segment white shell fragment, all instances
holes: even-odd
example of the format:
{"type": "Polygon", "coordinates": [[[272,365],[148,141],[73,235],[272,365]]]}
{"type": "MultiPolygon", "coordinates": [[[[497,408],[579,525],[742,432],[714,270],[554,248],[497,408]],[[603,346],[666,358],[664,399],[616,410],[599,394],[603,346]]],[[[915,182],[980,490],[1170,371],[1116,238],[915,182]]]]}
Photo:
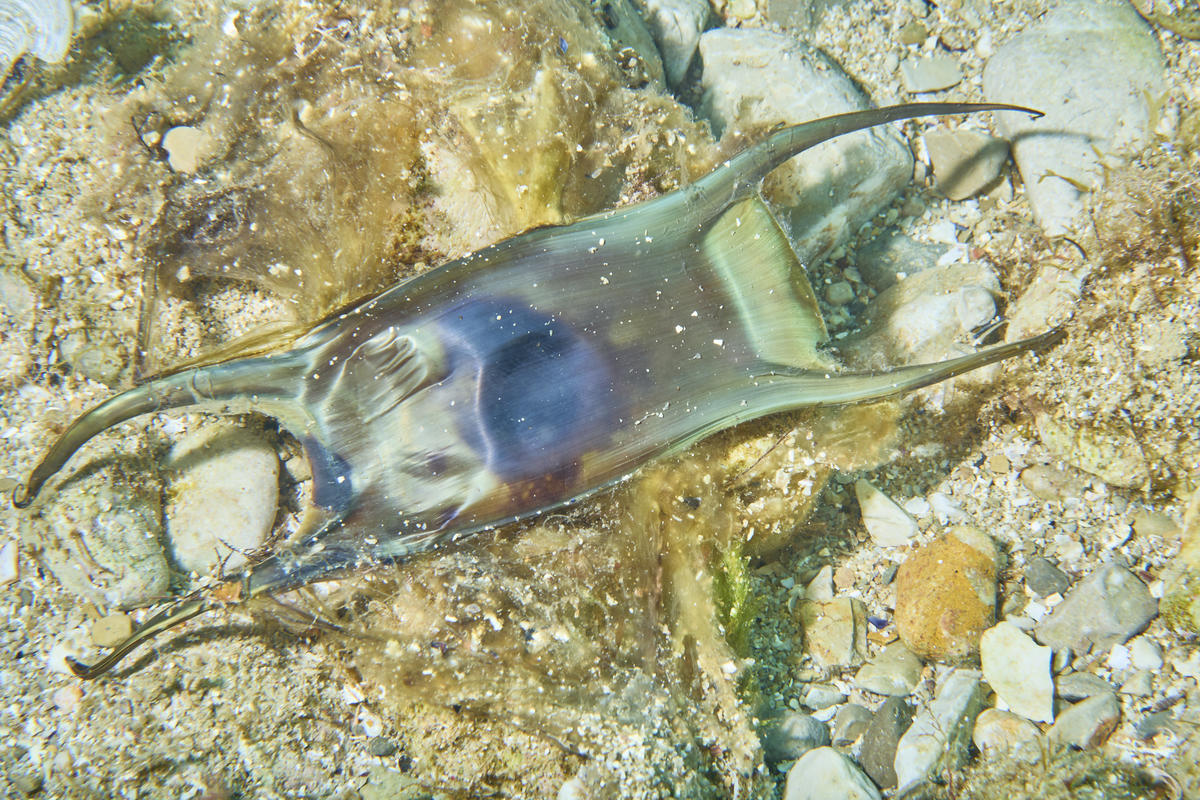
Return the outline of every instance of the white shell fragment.
{"type": "Polygon", "coordinates": [[[918,526],[913,518],[890,498],[863,478],[855,482],[855,493],[861,509],[864,524],[873,540],[879,545],[888,547],[906,546],[918,532],[918,526]]]}
{"type": "Polygon", "coordinates": [[[12,66],[24,53],[28,52],[46,62],[57,63],[63,60],[69,48],[74,25],[73,12],[69,0],[0,0],[0,80],[7,76],[12,66]]]}

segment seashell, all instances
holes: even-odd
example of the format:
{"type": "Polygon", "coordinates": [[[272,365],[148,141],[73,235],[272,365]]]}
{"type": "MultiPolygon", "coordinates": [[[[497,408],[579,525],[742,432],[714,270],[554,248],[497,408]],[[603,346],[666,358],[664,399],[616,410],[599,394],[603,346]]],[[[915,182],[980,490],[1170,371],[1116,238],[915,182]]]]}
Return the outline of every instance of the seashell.
{"type": "Polygon", "coordinates": [[[74,24],[73,10],[69,0],[0,0],[0,79],[6,77],[14,63],[27,52],[46,62],[59,63],[64,59],[70,45],[74,24]]]}

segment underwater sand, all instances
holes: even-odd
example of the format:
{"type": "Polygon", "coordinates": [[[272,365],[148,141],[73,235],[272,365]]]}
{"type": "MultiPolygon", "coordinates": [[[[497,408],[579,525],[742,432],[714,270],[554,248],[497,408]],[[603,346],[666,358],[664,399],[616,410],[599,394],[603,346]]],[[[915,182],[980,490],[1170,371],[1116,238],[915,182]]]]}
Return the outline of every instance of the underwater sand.
{"type": "MultiPolygon", "coordinates": [[[[19,542],[18,577],[0,588],[0,776],[11,796],[190,798],[555,797],[565,781],[581,771],[607,783],[604,797],[781,797],[782,777],[763,766],[753,720],[796,705],[808,680],[822,678],[805,659],[788,592],[824,563],[851,570],[854,590],[873,614],[893,601],[880,576],[899,556],[872,546],[852,498],[855,473],[837,474],[812,500],[793,485],[786,512],[756,511],[781,523],[783,543],[750,559],[747,579],[758,610],[741,640],[730,644],[710,617],[683,622],[655,606],[656,570],[687,572],[688,557],[660,559],[655,544],[680,546],[707,525],[661,523],[651,509],[663,494],[702,484],[705,470],[728,469],[731,454],[774,442],[805,452],[790,431],[812,420],[791,416],[735,432],[533,531],[509,532],[331,592],[287,598],[302,609],[367,597],[349,616],[367,630],[416,624],[387,616],[428,590],[432,618],[486,596],[505,613],[552,622],[571,593],[597,587],[591,623],[594,669],[581,670],[565,688],[537,664],[470,662],[452,669],[428,643],[396,656],[378,643],[306,629],[301,615],[266,604],[251,613],[210,614],[138,651],[110,677],[82,684],[62,669],[63,654],[88,652],[93,622],[108,612],[64,589],[40,560],[41,545],[27,515],[0,501],[0,547],[19,542]],[[628,530],[659,531],[639,551],[606,550],[607,537],[628,530]],[[669,625],[701,627],[687,645],[658,630],[669,625]],[[390,662],[427,673],[424,678],[387,677],[390,662]],[[805,517],[811,501],[816,509],[793,535],[787,521],[805,517]]],[[[198,277],[161,269],[147,371],[199,356],[265,323],[304,323],[354,296],[528,227],[653,195],[705,171],[718,156],[709,136],[679,105],[603,59],[564,87],[593,94],[594,106],[569,120],[586,152],[580,157],[522,144],[563,124],[564,94],[536,94],[532,57],[546,42],[505,42],[528,60],[514,79],[522,97],[471,92],[472,79],[494,68],[495,47],[446,46],[462,62],[419,64],[437,78],[405,92],[357,76],[410,63],[414,36],[438,41],[440,15],[466,4],[414,3],[394,26],[370,28],[390,12],[303,2],[282,7],[264,46],[310,56],[309,66],[239,65],[298,76],[295,85],[261,87],[239,77],[240,102],[262,111],[255,127],[212,130],[234,184],[270,159],[272,180],[254,189],[280,198],[256,222],[279,228],[252,241],[179,242],[187,204],[213,192],[170,171],[160,151],[136,135],[219,115],[190,99],[178,63],[204,63],[237,7],[187,1],[161,7],[137,2],[86,5],[91,34],[3,121],[0,266],[24,276],[0,309],[0,477],[22,478],[63,425],[132,381],[150,254],[173,266],[189,259],[198,277]],[[333,168],[311,155],[322,147],[290,123],[295,106],[301,119],[355,135],[354,119],[369,119],[348,161],[333,168]],[[511,120],[490,151],[455,145],[480,140],[464,109],[472,104],[511,120]],[[308,286],[263,269],[306,250],[316,254],[308,286]],[[380,151],[412,159],[362,196],[354,192],[381,164],[380,151]],[[546,170],[533,182],[497,167],[503,153],[546,170]],[[93,357],[65,359],[63,343],[83,332],[93,357]],[[450,99],[460,103],[454,128],[431,138],[421,131],[446,123],[450,99]],[[377,265],[343,286],[336,277],[360,261],[377,265]],[[220,268],[232,260],[249,270],[232,281],[220,268]],[[338,47],[359,55],[342,64],[338,47]]],[[[1174,552],[1170,540],[1121,536],[1140,508],[1178,517],[1199,482],[1196,347],[1200,329],[1200,273],[1157,272],[1149,234],[1132,242],[1104,239],[1067,343],[1040,360],[1026,359],[977,395],[968,388],[943,410],[938,387],[905,404],[890,463],[864,474],[898,501],[947,494],[979,527],[1039,552],[1085,544],[1073,571],[1084,575],[1114,547],[1153,580],[1174,552]],[[1029,502],[1014,465],[1045,458],[1031,419],[1037,404],[1071,409],[1075,419],[1125,420],[1142,448],[1159,455],[1152,490],[1092,490],[1076,508],[1029,502]],[[1188,343],[1188,356],[1147,368],[1134,354],[1151,315],[1188,343]],[[1138,292],[1166,293],[1169,313],[1131,311],[1138,292]]],[[[908,13],[887,2],[832,4],[809,34],[882,104],[907,98],[881,53],[905,54],[894,33],[908,13]]],[[[97,441],[73,461],[72,470],[103,456],[107,468],[161,484],[156,461],[203,417],[178,414],[144,417],[97,441]]],[[[1018,293],[1036,263],[1081,264],[1075,247],[1042,239],[1018,189],[988,224],[1011,235],[985,247],[1007,292],[1018,293]]],[[[1181,692],[1194,724],[1200,709],[1195,682],[1167,673],[1150,698],[1131,699],[1108,752],[1146,766],[1170,764],[1182,745],[1177,739],[1139,740],[1131,730],[1138,711],[1181,692]]],[[[1197,112],[1200,59],[1195,44],[1164,34],[1171,105],[1197,112]]],[[[915,184],[895,207],[919,197],[928,209],[878,227],[917,234],[942,220],[961,219],[962,208],[915,184]]],[[[997,44],[1039,16],[1045,3],[1021,0],[998,5],[983,21],[997,44]]],[[[1132,173],[1154,196],[1183,163],[1161,142],[1132,173]]],[[[1173,660],[1195,652],[1195,643],[1159,621],[1148,630],[1173,660]]],[[[810,273],[819,293],[853,263],[854,244],[810,273]]],[[[759,510],[781,494],[774,483],[747,483],[739,503],[759,510]]],[[[285,530],[304,489],[299,479],[279,524],[285,530]]],[[[982,99],[970,79],[947,94],[954,99],[982,99]]],[[[942,529],[933,515],[924,515],[921,540],[942,529]]],[[[962,53],[965,73],[978,75],[980,58],[962,53]]],[[[954,28],[951,9],[930,20],[954,28]]],[[[851,325],[833,314],[834,333],[851,325]]]]}

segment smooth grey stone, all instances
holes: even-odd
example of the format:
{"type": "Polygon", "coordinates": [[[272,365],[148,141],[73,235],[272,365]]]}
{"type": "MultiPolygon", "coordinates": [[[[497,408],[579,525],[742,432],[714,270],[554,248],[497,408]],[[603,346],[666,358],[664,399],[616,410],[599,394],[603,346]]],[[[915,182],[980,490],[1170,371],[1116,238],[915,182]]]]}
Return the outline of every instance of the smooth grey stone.
{"type": "Polygon", "coordinates": [[[1158,613],[1157,603],[1143,582],[1128,570],[1112,563],[1100,566],[1076,585],[1046,618],[1040,621],[1035,628],[1035,636],[1040,642],[1056,649],[1069,648],[1078,653],[1086,653],[1091,647],[1106,648],[1125,641],[1143,630],[1158,613]]]}
{"type": "Polygon", "coordinates": [[[830,744],[829,726],[809,715],[797,712],[787,712],[779,720],[777,724],[770,727],[763,740],[764,755],[767,762],[773,764],[796,759],[812,749],[830,744]]]}
{"type": "Polygon", "coordinates": [[[821,684],[809,684],[802,700],[806,706],[814,710],[821,710],[841,703],[847,698],[840,690],[833,686],[821,684]]]}
{"type": "Polygon", "coordinates": [[[1086,672],[1075,672],[1059,676],[1055,681],[1055,687],[1057,696],[1070,702],[1077,701],[1101,694],[1112,694],[1116,691],[1111,684],[1102,678],[1094,674],[1086,672]]]}
{"type": "MultiPolygon", "coordinates": [[[[781,123],[790,124],[871,107],[870,100],[840,66],[818,50],[790,36],[759,29],[720,28],[702,33],[699,46],[703,67],[701,82],[703,94],[698,110],[711,124],[717,137],[732,129],[761,131],[781,123]]],[[[908,145],[895,126],[879,126],[826,142],[775,170],[764,187],[803,264],[816,264],[892,201],[911,180],[913,161],[908,145]]]]}
{"type": "Polygon", "coordinates": [[[962,81],[961,69],[957,61],[947,55],[937,54],[929,57],[912,56],[901,63],[901,77],[906,91],[913,93],[924,93],[947,89],[962,81]]]}
{"type": "Polygon", "coordinates": [[[898,743],[894,764],[900,793],[940,774],[945,770],[956,768],[965,762],[971,741],[975,719],[982,709],[983,691],[980,672],[976,670],[958,669],[950,673],[941,683],[931,704],[917,713],[911,726],[898,743]]]}
{"type": "Polygon", "coordinates": [[[913,716],[913,708],[904,698],[892,697],[885,701],[875,713],[871,722],[864,734],[860,745],[859,762],[867,773],[878,786],[884,789],[896,788],[897,782],[894,761],[898,743],[911,724],[913,716]]]}
{"type": "Polygon", "coordinates": [[[1025,568],[1025,585],[1033,592],[1042,598],[1056,593],[1065,594],[1070,585],[1070,577],[1045,557],[1035,557],[1028,562],[1025,568]]]}
{"type": "Polygon", "coordinates": [[[1057,745],[1067,745],[1083,749],[1098,746],[1104,743],[1120,721],[1121,713],[1120,704],[1114,693],[1103,693],[1086,699],[1062,711],[1047,734],[1051,743],[1057,745]]]}
{"type": "Polygon", "coordinates": [[[834,720],[832,730],[832,743],[840,747],[848,746],[864,734],[874,718],[874,714],[868,709],[855,703],[849,703],[839,708],[834,720]]]}
{"type": "Polygon", "coordinates": [[[895,642],[887,647],[878,656],[861,668],[854,678],[854,685],[861,689],[886,696],[905,697],[911,694],[918,684],[923,668],[922,660],[910,651],[900,642],[895,642]]]}
{"type": "Polygon", "coordinates": [[[997,115],[1001,133],[1010,140],[1035,217],[1047,236],[1067,235],[1083,217],[1088,189],[1102,185],[1106,171],[1126,153],[1138,150],[1152,139],[1153,104],[1165,95],[1164,60],[1153,32],[1125,0],[1064,0],[1037,23],[1008,41],[990,58],[982,75],[986,100],[1026,105],[1046,113],[1036,120],[1026,114],[1004,112],[997,115]]]}
{"type": "Polygon", "coordinates": [[[972,738],[977,749],[985,755],[1006,751],[1020,760],[1033,762],[1042,759],[1041,733],[1037,726],[1028,720],[1011,712],[993,708],[983,710],[976,720],[972,738]]]}
{"type": "Polygon", "coordinates": [[[789,769],[783,800],[880,800],[880,793],[858,766],[849,758],[830,747],[821,747],[807,753],[789,769]]]}
{"type": "Polygon", "coordinates": [[[967,129],[933,129],[924,135],[925,146],[930,158],[937,190],[951,200],[964,200],[981,193],[996,181],[1009,156],[1009,145],[1007,141],[981,132],[967,129]]]}

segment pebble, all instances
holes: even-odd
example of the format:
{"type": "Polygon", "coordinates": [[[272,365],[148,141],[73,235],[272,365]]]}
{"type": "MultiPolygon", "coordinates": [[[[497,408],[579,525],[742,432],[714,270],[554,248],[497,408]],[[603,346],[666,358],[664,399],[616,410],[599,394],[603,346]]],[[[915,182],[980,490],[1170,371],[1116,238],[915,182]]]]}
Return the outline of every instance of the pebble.
{"type": "Polygon", "coordinates": [[[1007,311],[1008,321],[1006,341],[1015,341],[1035,335],[1067,321],[1072,315],[1081,295],[1083,281],[1071,272],[1052,266],[1043,266],[1015,300],[1010,305],[1007,311]]]}
{"type": "Polygon", "coordinates": [[[1070,580],[1067,574],[1061,570],[1049,560],[1039,556],[1029,560],[1025,567],[1024,579],[1025,585],[1030,591],[1041,597],[1045,597],[1055,594],[1065,594],[1070,586],[1070,580]]]}
{"type": "Polygon", "coordinates": [[[1123,682],[1119,689],[1119,694],[1140,698],[1150,697],[1153,693],[1153,672],[1144,669],[1136,671],[1123,682]]]}
{"type": "Polygon", "coordinates": [[[1178,532],[1181,528],[1171,517],[1162,513],[1143,509],[1134,513],[1132,527],[1135,533],[1140,537],[1146,538],[1155,537],[1166,537],[1178,532]]]}
{"type": "Polygon", "coordinates": [[[1020,477],[1021,483],[1038,499],[1048,502],[1059,502],[1081,496],[1087,485],[1086,480],[1074,470],[1051,464],[1037,464],[1022,470],[1020,477]]]}
{"type": "Polygon", "coordinates": [[[918,272],[883,291],[870,303],[867,313],[872,322],[866,333],[847,343],[861,359],[885,358],[892,364],[930,363],[961,355],[967,352],[960,343],[975,329],[989,322],[996,314],[995,298],[999,285],[995,272],[985,264],[968,262],[936,265],[918,272]]]}
{"type": "Polygon", "coordinates": [[[826,291],[826,299],[831,305],[838,306],[844,305],[854,300],[855,296],[854,290],[850,283],[846,281],[839,281],[830,285],[826,291]]]}
{"type": "Polygon", "coordinates": [[[1057,720],[1047,733],[1049,741],[1055,745],[1076,747],[1082,749],[1099,746],[1105,742],[1119,723],[1121,716],[1120,705],[1115,694],[1109,692],[1090,697],[1060,712],[1057,720]]]}
{"type": "Polygon", "coordinates": [[[832,731],[832,744],[841,747],[847,747],[863,735],[872,722],[874,715],[869,709],[855,703],[849,703],[839,708],[834,720],[832,731]]]}
{"type": "Polygon", "coordinates": [[[986,100],[1031,106],[1046,113],[1039,119],[1010,111],[997,114],[1001,132],[1014,143],[1014,152],[1036,220],[1048,237],[1067,235],[1084,215],[1086,190],[1099,183],[1119,153],[1137,149],[1151,139],[1152,101],[1165,95],[1163,56],[1152,32],[1125,0],[1065,0],[1043,16],[1039,22],[1003,44],[987,62],[982,79],[986,100]]]}
{"type": "Polygon", "coordinates": [[[908,545],[919,531],[916,520],[889,497],[865,479],[860,479],[855,482],[855,492],[860,508],[864,525],[875,544],[885,547],[898,547],[908,545]]]}
{"type": "Polygon", "coordinates": [[[902,82],[906,91],[913,94],[937,91],[956,86],[962,79],[961,70],[956,60],[941,54],[927,57],[912,56],[904,60],[900,65],[902,82]]]}
{"type": "Polygon", "coordinates": [[[274,447],[261,435],[251,430],[223,425],[209,425],[188,436],[173,447],[167,463],[173,474],[169,487],[166,515],[166,529],[173,558],[183,569],[203,575],[211,573],[219,567],[227,573],[248,564],[250,554],[264,546],[278,511],[279,462],[274,447]]]}
{"type": "MultiPolygon", "coordinates": [[[[933,267],[947,250],[945,245],[916,240],[901,233],[884,234],[866,245],[860,250],[858,261],[863,278],[873,287],[881,291],[923,270],[933,267]]],[[[922,210],[913,208],[913,215],[918,217],[922,210]]]]}
{"type": "Polygon", "coordinates": [[[993,708],[983,710],[976,720],[972,738],[977,749],[985,756],[1008,751],[1021,760],[1035,761],[1040,760],[1042,754],[1040,745],[1041,733],[1037,726],[1028,720],[1011,712],[993,708]]]}
{"type": "Polygon", "coordinates": [[[859,754],[859,763],[881,789],[896,788],[897,780],[894,763],[898,743],[911,724],[913,716],[913,707],[902,698],[892,697],[885,701],[876,712],[862,739],[859,754]]]}
{"type": "Polygon", "coordinates": [[[1160,711],[1145,715],[1135,723],[1134,729],[1138,738],[1147,741],[1164,732],[1171,732],[1177,730],[1177,725],[1171,711],[1160,711]]]}
{"type": "Polygon", "coordinates": [[[77,683],[73,683],[58,689],[52,694],[52,702],[56,708],[62,711],[69,712],[73,711],[78,707],[79,703],[83,696],[82,687],[77,683]]]}
{"type": "Polygon", "coordinates": [[[898,38],[901,44],[908,45],[917,45],[923,43],[928,37],[928,30],[925,24],[919,20],[912,20],[901,28],[898,34],[898,38]]]}
{"type": "Polygon", "coordinates": [[[387,757],[395,754],[398,750],[398,746],[391,740],[382,736],[375,736],[370,739],[367,744],[367,750],[370,755],[378,757],[387,757]]]}
{"type": "Polygon", "coordinates": [[[807,753],[789,769],[783,800],[880,800],[880,793],[858,766],[850,759],[831,747],[821,747],[807,753]]]}
{"type": "Polygon", "coordinates": [[[816,574],[805,587],[805,598],[815,602],[828,602],[834,600],[835,594],[833,580],[833,568],[829,564],[820,568],[816,574]]]}
{"type": "Polygon", "coordinates": [[[856,598],[840,598],[827,602],[804,601],[799,607],[799,614],[804,633],[805,649],[819,667],[849,666],[862,663],[866,650],[866,613],[864,603],[856,598]]]}
{"type": "Polygon", "coordinates": [[[1150,468],[1143,450],[1135,438],[1128,432],[1094,427],[1085,423],[1055,419],[1051,414],[1043,412],[1035,415],[1035,425],[1040,439],[1050,452],[1085,472],[1099,477],[1111,486],[1123,488],[1141,489],[1150,478],[1150,468]]]}
{"type": "Polygon", "coordinates": [[[956,768],[965,762],[971,741],[975,719],[982,709],[983,693],[980,674],[977,670],[957,669],[947,675],[938,686],[935,698],[929,706],[918,711],[911,726],[899,741],[894,764],[900,793],[904,794],[909,788],[940,775],[946,770],[956,768]]]}
{"type": "Polygon", "coordinates": [[[629,0],[609,0],[605,6],[605,32],[615,46],[614,50],[619,51],[625,47],[637,54],[637,65],[640,69],[642,79],[662,83],[665,78],[664,68],[658,47],[642,12],[629,0]]]}
{"type": "Polygon", "coordinates": [[[1035,626],[1035,639],[1055,649],[1069,648],[1076,653],[1085,653],[1093,647],[1104,649],[1127,640],[1144,629],[1157,614],[1157,603],[1144,583],[1125,568],[1109,562],[1100,566],[1076,585],[1054,609],[1035,626]]]}
{"type": "Polygon", "coordinates": [[[37,303],[37,298],[25,277],[14,268],[0,267],[0,310],[8,313],[17,324],[18,329],[24,328],[26,324],[32,322],[37,303]]]}
{"type": "Polygon", "coordinates": [[[577,775],[565,781],[560,787],[556,795],[556,800],[589,800],[590,794],[585,784],[577,775]]]}
{"type": "Polygon", "coordinates": [[[1114,688],[1110,683],[1095,674],[1087,672],[1074,672],[1056,678],[1055,685],[1056,694],[1062,699],[1073,702],[1102,694],[1114,694],[1114,688]]]}
{"type": "Polygon", "coordinates": [[[16,581],[19,577],[18,556],[18,546],[16,540],[8,540],[0,548],[0,586],[5,586],[16,581]]]}
{"type": "Polygon", "coordinates": [[[983,633],[980,644],[980,655],[983,676],[1009,710],[1027,719],[1037,722],[1052,722],[1054,718],[1054,688],[1051,670],[1051,648],[1038,645],[1011,622],[1001,622],[983,633]]]}
{"type": "Polygon", "coordinates": [[[833,582],[836,590],[840,592],[845,591],[853,587],[856,581],[856,576],[854,571],[847,567],[843,566],[835,570],[833,576],[833,582]]]}
{"type": "Polygon", "coordinates": [[[707,0],[635,0],[660,53],[668,85],[675,88],[685,76],[697,50],[701,34],[710,14],[710,7],[707,0]]]}
{"type": "Polygon", "coordinates": [[[764,757],[768,763],[777,764],[796,759],[813,749],[829,745],[831,740],[828,726],[823,722],[809,715],[797,712],[786,712],[777,723],[769,728],[763,741],[764,757]]]}
{"type": "Polygon", "coordinates": [[[161,515],[158,483],[141,476],[128,478],[114,469],[96,471],[71,480],[58,487],[54,503],[46,505],[33,520],[42,541],[44,563],[67,590],[102,607],[136,607],[150,604],[169,594],[169,568],[161,543],[161,515]]]}
{"type": "Polygon", "coordinates": [[[992,539],[975,528],[959,525],[909,555],[897,573],[895,619],[901,639],[913,653],[925,660],[954,662],[968,658],[978,651],[980,636],[995,620],[997,576],[1000,568],[1000,554],[992,539]]]}
{"type": "Polygon", "coordinates": [[[935,188],[942,194],[952,200],[959,201],[973,197],[985,191],[998,177],[1009,156],[1009,146],[1007,141],[980,132],[963,129],[933,129],[924,135],[925,146],[929,156],[935,180],[935,188]]]}
{"type": "Polygon", "coordinates": [[[914,691],[920,679],[923,668],[921,660],[899,641],[888,646],[877,656],[861,668],[854,677],[854,685],[860,689],[891,697],[907,697],[914,691]]]}
{"type": "Polygon", "coordinates": [[[168,155],[168,162],[172,169],[188,175],[196,171],[210,143],[210,136],[197,128],[189,126],[178,126],[170,129],[163,135],[162,144],[168,155]]]}
{"type": "Polygon", "coordinates": [[[92,641],[95,645],[102,647],[114,647],[127,639],[132,632],[132,622],[126,614],[118,612],[114,612],[95,621],[92,625],[90,630],[92,641]]]}
{"type": "Polygon", "coordinates": [[[1132,664],[1136,669],[1156,671],[1163,667],[1164,661],[1161,647],[1155,642],[1145,636],[1134,638],[1128,645],[1132,664]]]}
{"type": "MultiPolygon", "coordinates": [[[[819,117],[871,107],[869,99],[838,64],[817,50],[789,36],[760,29],[722,28],[702,33],[699,46],[702,62],[700,114],[710,120],[715,135],[722,136],[728,128],[766,128],[779,123],[799,123],[819,117]]],[[[770,196],[803,264],[817,263],[889,204],[905,189],[912,175],[913,160],[906,141],[893,126],[880,126],[823,144],[806,159],[793,159],[772,173],[770,196]]]]}
{"type": "Polygon", "coordinates": [[[834,706],[845,701],[846,697],[844,693],[836,687],[825,684],[810,684],[804,693],[803,701],[806,706],[814,710],[819,710],[834,706]]]}

